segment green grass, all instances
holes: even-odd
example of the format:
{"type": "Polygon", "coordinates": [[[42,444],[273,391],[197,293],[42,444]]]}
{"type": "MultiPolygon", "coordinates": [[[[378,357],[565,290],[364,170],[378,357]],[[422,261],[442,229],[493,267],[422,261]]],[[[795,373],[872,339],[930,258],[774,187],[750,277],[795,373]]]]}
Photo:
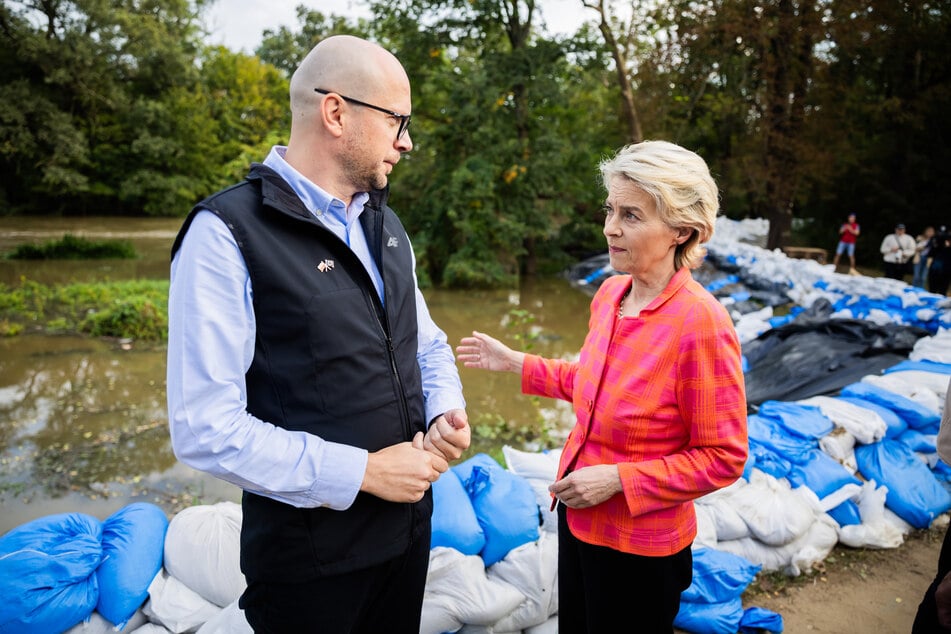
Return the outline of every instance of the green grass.
{"type": "Polygon", "coordinates": [[[115,240],[99,241],[93,241],[66,233],[60,240],[49,241],[40,245],[28,244],[19,245],[6,255],[6,259],[35,260],[58,259],[80,260],[87,259],[136,259],[138,255],[131,242],[115,240]]]}
{"type": "Polygon", "coordinates": [[[51,334],[81,334],[98,337],[112,337],[164,343],[167,338],[168,323],[167,304],[169,282],[162,280],[143,280],[91,283],[80,283],[51,286],[23,279],[20,286],[13,288],[0,283],[0,336],[14,336],[36,332],[51,334]]]}

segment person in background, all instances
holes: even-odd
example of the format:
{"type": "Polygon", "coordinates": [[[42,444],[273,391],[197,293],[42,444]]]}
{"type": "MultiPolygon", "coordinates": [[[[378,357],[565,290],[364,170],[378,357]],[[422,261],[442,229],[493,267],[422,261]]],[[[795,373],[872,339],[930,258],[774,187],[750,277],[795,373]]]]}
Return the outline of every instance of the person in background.
{"type": "Polygon", "coordinates": [[[490,335],[476,331],[456,345],[457,358],[465,367],[519,373],[523,393],[572,401],[577,421],[564,446],[555,482],[549,488],[559,516],[558,631],[568,634],[618,632],[671,633],[682,593],[692,581],[691,545],[697,529],[693,500],[738,480],[747,458],[747,407],[740,346],[731,318],[720,302],[691,277],[691,269],[702,261],[705,243],[713,235],[718,207],[717,188],[702,157],[677,145],[662,141],[647,141],[627,146],[599,166],[606,191],[604,230],[612,267],[620,273],[604,280],[591,302],[588,334],[576,361],[549,359],[513,350],[490,335]]]}
{"type": "MultiPolygon", "coordinates": [[[[917,610],[910,634],[951,634],[951,525],[946,530],[939,556],[936,575],[926,592],[917,610]]],[[[949,384],[943,409],[936,445],[938,455],[945,464],[951,465],[951,384],[949,384]]]]}
{"type": "Polygon", "coordinates": [[[913,262],[913,285],[920,288],[926,288],[927,276],[929,264],[931,241],[935,233],[935,229],[931,226],[927,226],[922,233],[916,239],[916,252],[913,262]]]}
{"type": "Polygon", "coordinates": [[[238,604],[257,633],[418,633],[429,558],[433,501],[431,485],[469,445],[470,433],[458,370],[445,334],[434,324],[416,282],[414,253],[398,216],[387,206],[388,176],[412,143],[409,133],[411,94],[408,77],[397,58],[376,44],[350,36],[333,36],[320,41],[303,60],[290,81],[291,132],[287,146],[274,146],[262,164],[254,163],[244,181],[200,201],[186,219],[172,247],[167,384],[171,444],[179,461],[243,488],[240,563],[248,585],[238,604]]]}
{"type": "Polygon", "coordinates": [[[905,274],[909,272],[909,266],[916,250],[916,244],[914,239],[906,233],[905,224],[900,223],[895,226],[894,232],[883,239],[880,250],[883,255],[884,271],[885,277],[899,280],[903,280],[905,274]]]}
{"type": "Polygon", "coordinates": [[[928,271],[928,290],[939,295],[947,295],[951,278],[951,234],[945,226],[941,226],[937,233],[932,237],[929,253],[931,260],[928,271]]]}
{"type": "Polygon", "coordinates": [[[850,274],[857,274],[855,267],[855,249],[857,238],[860,234],[860,227],[857,222],[855,213],[850,213],[847,218],[847,222],[843,223],[839,229],[839,240],[837,245],[833,262],[833,270],[836,270],[841,255],[844,253],[848,255],[850,263],[850,274]]]}

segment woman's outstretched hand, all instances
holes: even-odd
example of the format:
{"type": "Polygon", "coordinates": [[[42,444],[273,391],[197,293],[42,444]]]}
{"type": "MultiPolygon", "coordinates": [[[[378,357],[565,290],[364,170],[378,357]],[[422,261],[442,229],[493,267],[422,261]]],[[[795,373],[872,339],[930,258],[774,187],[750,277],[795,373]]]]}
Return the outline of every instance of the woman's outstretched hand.
{"type": "Polygon", "coordinates": [[[505,371],[521,373],[525,353],[514,351],[498,340],[484,333],[473,331],[472,336],[462,338],[456,349],[457,359],[466,367],[484,369],[494,371],[505,371]]]}

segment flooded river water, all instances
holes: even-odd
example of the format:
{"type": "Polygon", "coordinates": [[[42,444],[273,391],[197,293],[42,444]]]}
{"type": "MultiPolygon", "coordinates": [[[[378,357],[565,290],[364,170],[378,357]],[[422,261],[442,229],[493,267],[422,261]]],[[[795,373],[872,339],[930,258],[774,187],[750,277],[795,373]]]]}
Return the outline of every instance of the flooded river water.
{"type": "MultiPolygon", "coordinates": [[[[81,511],[102,519],[132,501],[151,501],[172,512],[191,503],[211,503],[225,499],[239,500],[239,490],[177,463],[169,445],[165,395],[165,344],[124,343],[87,337],[26,334],[0,340],[0,534],[34,518],[54,513],[81,511]]],[[[533,352],[554,357],[572,357],[581,346],[587,325],[589,297],[559,277],[528,280],[514,290],[482,291],[424,290],[432,314],[454,345],[474,328],[494,335],[517,347],[529,336],[533,352]]],[[[129,279],[168,279],[168,252],[181,220],[88,217],[76,219],[0,218],[0,258],[21,242],[37,244],[62,238],[65,233],[97,240],[130,240],[141,257],[134,260],[70,261],[20,261],[0,259],[0,283],[13,287],[27,279],[50,284],[129,279]]],[[[572,421],[569,404],[520,396],[518,376],[460,368],[471,422],[491,430],[501,421],[514,428],[534,428],[543,419],[552,429],[564,431],[572,421]]],[[[489,431],[472,451],[489,450],[496,441],[489,431]]]]}

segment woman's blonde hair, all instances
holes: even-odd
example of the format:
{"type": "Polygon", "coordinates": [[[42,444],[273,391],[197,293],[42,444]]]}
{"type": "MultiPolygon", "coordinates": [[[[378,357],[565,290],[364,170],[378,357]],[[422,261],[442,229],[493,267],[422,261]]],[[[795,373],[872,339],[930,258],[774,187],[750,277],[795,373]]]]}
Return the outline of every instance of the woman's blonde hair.
{"type": "Polygon", "coordinates": [[[688,228],[692,230],[689,238],[675,250],[674,265],[677,270],[684,266],[695,268],[701,264],[707,250],[702,246],[712,238],[719,209],[718,189],[705,162],[699,155],[676,144],[664,141],[645,141],[624,146],[613,157],[603,160],[599,166],[604,187],[610,190],[610,182],[617,177],[626,178],[653,197],[661,220],[673,229],[688,228]]]}

